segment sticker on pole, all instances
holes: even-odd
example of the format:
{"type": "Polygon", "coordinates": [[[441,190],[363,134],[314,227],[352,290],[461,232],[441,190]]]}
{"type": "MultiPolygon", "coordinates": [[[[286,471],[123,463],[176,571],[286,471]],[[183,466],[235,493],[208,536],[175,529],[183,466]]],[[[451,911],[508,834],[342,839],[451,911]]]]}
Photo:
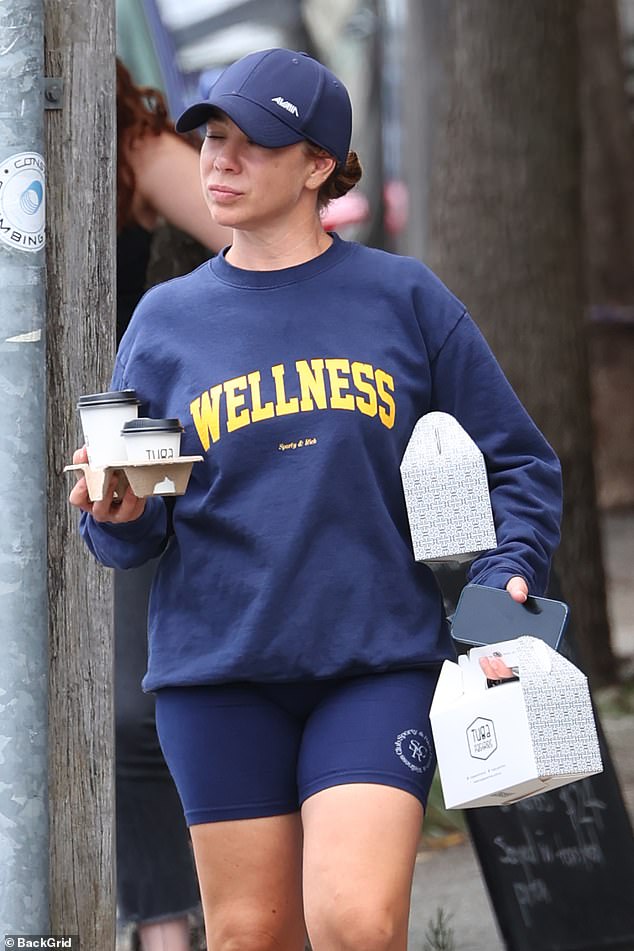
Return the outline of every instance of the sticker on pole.
{"type": "Polygon", "coordinates": [[[0,240],[8,246],[30,252],[35,252],[42,249],[45,243],[45,162],[43,156],[34,152],[20,152],[0,162],[0,240]]]}

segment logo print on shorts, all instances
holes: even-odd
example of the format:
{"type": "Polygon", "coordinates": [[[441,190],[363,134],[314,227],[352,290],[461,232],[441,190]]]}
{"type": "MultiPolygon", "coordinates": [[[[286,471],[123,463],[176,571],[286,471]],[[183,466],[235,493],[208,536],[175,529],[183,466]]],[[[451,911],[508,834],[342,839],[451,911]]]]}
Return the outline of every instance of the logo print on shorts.
{"type": "Polygon", "coordinates": [[[425,772],[430,766],[432,759],[432,747],[429,738],[421,731],[414,729],[408,729],[397,736],[395,743],[395,752],[402,761],[410,770],[420,773],[425,772]]]}

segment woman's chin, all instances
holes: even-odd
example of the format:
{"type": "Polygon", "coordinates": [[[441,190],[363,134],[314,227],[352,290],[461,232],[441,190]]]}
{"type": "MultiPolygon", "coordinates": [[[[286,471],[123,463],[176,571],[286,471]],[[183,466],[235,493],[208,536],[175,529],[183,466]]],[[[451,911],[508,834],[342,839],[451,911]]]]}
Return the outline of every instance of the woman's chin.
{"type": "Polygon", "coordinates": [[[228,228],[233,228],[240,227],[240,215],[230,209],[216,206],[211,206],[209,210],[213,221],[218,225],[228,228]]]}

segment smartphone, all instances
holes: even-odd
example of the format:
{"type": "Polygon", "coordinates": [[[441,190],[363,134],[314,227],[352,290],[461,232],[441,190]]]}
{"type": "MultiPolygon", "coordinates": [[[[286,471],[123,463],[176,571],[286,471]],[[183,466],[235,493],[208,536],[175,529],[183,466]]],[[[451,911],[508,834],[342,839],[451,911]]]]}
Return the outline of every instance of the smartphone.
{"type": "Polygon", "coordinates": [[[526,602],[522,604],[513,600],[506,590],[473,584],[462,589],[451,623],[451,632],[454,639],[461,644],[476,647],[507,640],[524,635],[528,635],[543,639],[552,649],[559,650],[568,620],[568,606],[563,602],[540,597],[529,596],[526,602]]]}

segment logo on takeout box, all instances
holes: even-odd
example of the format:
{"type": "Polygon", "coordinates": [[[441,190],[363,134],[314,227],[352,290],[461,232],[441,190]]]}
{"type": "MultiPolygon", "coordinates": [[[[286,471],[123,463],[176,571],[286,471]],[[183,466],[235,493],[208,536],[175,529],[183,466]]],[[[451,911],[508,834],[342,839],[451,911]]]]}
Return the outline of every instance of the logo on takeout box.
{"type": "Polygon", "coordinates": [[[481,760],[486,760],[494,753],[497,748],[497,740],[493,721],[489,719],[478,717],[467,728],[466,732],[470,755],[474,758],[481,760]]]}

